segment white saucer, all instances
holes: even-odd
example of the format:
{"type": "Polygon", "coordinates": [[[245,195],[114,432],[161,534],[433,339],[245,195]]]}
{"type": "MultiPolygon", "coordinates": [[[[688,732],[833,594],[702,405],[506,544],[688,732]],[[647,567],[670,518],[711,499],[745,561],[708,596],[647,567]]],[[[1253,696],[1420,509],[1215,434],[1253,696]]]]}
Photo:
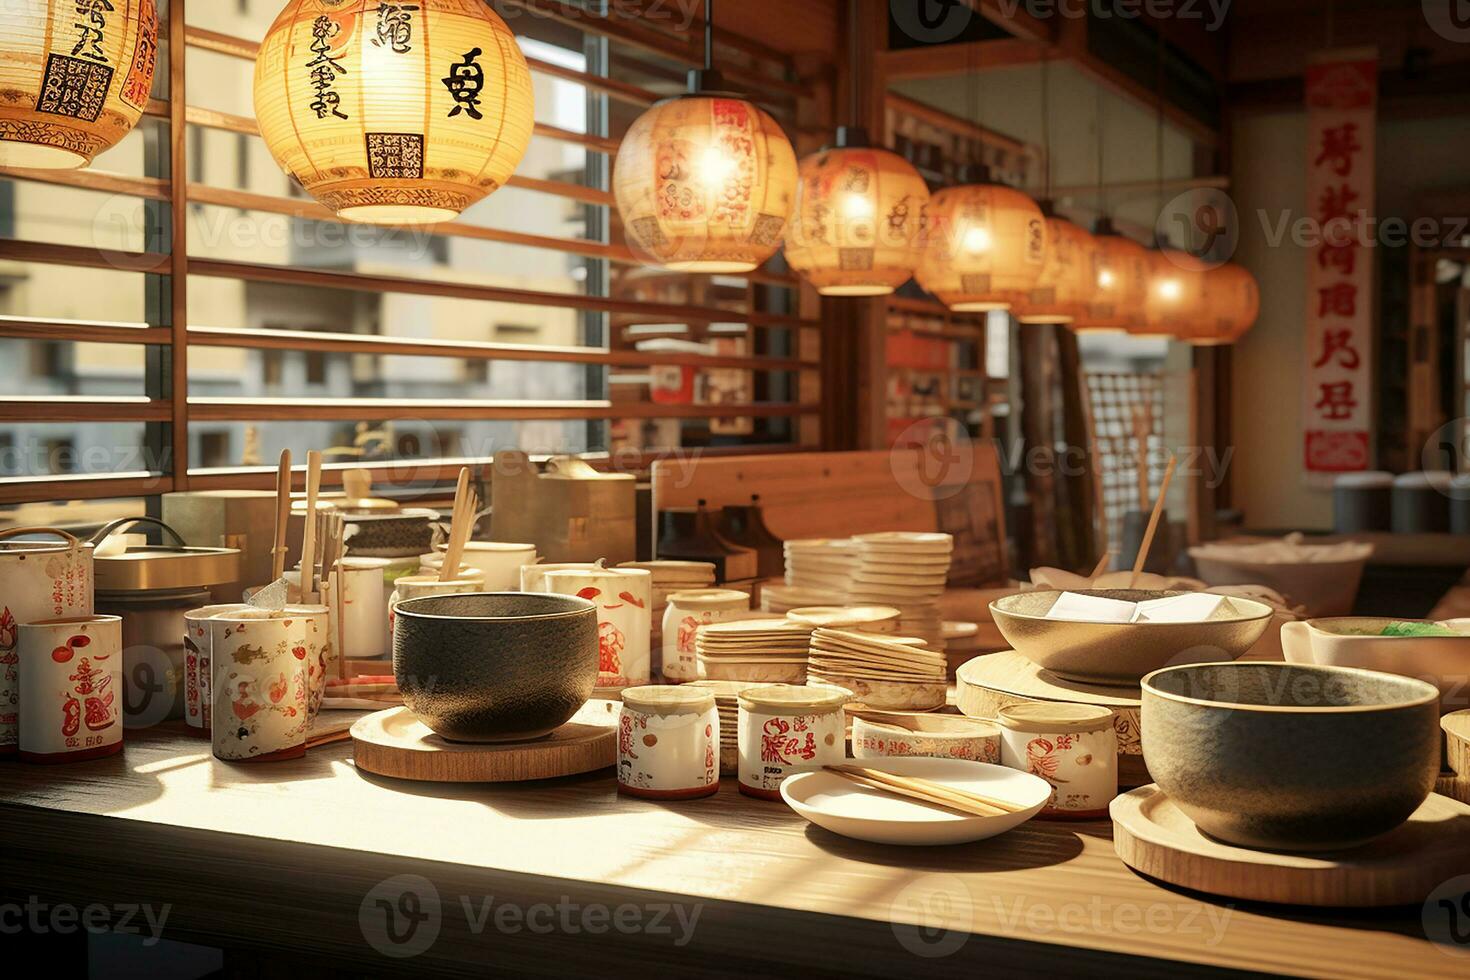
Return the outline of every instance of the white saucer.
{"type": "Polygon", "coordinates": [[[1027,808],[1014,813],[991,817],[970,816],[861,786],[820,768],[791,775],[781,783],[782,798],[798,813],[815,824],[840,835],[883,844],[926,846],[963,843],[990,838],[1020,825],[1042,810],[1052,792],[1050,784],[1038,777],[1002,766],[953,759],[896,757],[848,762],[900,775],[917,776],[1013,802],[1027,808]]]}

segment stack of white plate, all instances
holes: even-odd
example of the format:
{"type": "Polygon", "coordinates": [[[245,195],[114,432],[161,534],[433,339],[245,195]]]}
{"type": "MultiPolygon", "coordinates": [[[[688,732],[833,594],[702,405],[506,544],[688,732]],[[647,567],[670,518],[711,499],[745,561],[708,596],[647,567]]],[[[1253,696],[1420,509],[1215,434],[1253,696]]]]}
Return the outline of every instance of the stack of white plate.
{"type": "Polygon", "coordinates": [[[890,606],[808,606],[787,610],[787,619],[815,628],[840,629],[849,629],[859,632],[890,634],[898,632],[900,610],[890,606]]]}
{"type": "Polygon", "coordinates": [[[751,614],[753,618],[700,626],[696,635],[696,652],[700,679],[756,682],[804,684],[807,670],[807,650],[812,627],[792,622],[777,614],[751,614]]]}
{"type": "Polygon", "coordinates": [[[854,699],[873,709],[884,710],[932,710],[943,706],[947,696],[946,660],[942,652],[931,649],[919,638],[881,635],[851,631],[818,628],[810,638],[808,677],[813,681],[844,687],[854,692],[854,699]]]}
{"type": "Polygon", "coordinates": [[[738,768],[738,696],[741,691],[761,685],[747,682],[716,680],[699,680],[688,685],[713,692],[720,723],[720,754],[722,775],[736,775],[738,768]]]}
{"type": "Polygon", "coordinates": [[[883,532],[857,536],[853,540],[857,548],[857,558],[848,592],[850,601],[894,606],[900,610],[898,631],[904,635],[920,637],[933,649],[943,653],[943,619],[938,602],[946,587],[953,548],[953,538],[949,534],[920,532],[883,532]]]}
{"type": "Polygon", "coordinates": [[[849,589],[859,550],[851,539],[795,539],[784,542],[785,578],[788,587],[817,590],[842,594],[849,589]]]}
{"type": "Polygon", "coordinates": [[[771,580],[779,584],[764,584],[760,593],[761,611],[775,613],[785,613],[795,608],[811,606],[826,606],[841,605],[845,600],[844,594],[837,592],[804,588],[796,588],[780,584],[778,580],[771,580]]]}

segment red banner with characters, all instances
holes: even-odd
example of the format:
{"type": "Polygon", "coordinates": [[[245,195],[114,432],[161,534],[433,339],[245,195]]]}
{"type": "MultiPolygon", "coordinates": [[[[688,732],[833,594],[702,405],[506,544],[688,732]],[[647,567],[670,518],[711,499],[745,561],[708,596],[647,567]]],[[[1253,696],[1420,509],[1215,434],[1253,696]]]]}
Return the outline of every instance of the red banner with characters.
{"type": "Polygon", "coordinates": [[[1314,58],[1306,73],[1308,153],[1307,203],[1316,233],[1308,248],[1305,369],[1303,404],[1306,470],[1309,476],[1371,469],[1372,367],[1374,311],[1374,242],[1375,142],[1378,68],[1376,54],[1371,51],[1326,52],[1314,58]]]}

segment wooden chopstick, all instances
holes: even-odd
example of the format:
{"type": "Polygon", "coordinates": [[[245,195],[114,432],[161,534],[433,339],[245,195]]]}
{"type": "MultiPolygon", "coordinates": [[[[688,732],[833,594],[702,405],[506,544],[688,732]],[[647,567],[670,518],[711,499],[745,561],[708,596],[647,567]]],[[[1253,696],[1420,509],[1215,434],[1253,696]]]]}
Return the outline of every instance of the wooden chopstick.
{"type": "Polygon", "coordinates": [[[1160,520],[1165,509],[1168,490],[1178,462],[1177,456],[1171,454],[1170,459],[1161,484],[1161,488],[1137,554],[1130,579],[1130,589],[1134,586],[1146,563],[1160,520]]]}
{"type": "Polygon", "coordinates": [[[449,533],[444,562],[441,568],[439,582],[452,581],[457,577],[464,547],[469,535],[469,518],[465,512],[473,506],[469,486],[470,472],[468,467],[463,467],[459,474],[452,512],[449,533]]]}
{"type": "Polygon", "coordinates": [[[311,450],[308,454],[308,464],[306,490],[306,511],[304,523],[299,592],[299,601],[311,604],[316,594],[315,574],[316,564],[316,545],[317,515],[316,511],[321,478],[322,456],[321,451],[311,450]]]}
{"type": "Polygon", "coordinates": [[[290,510],[291,486],[291,453],[289,449],[283,449],[280,455],[276,483],[276,520],[272,554],[272,582],[280,580],[284,575],[287,551],[287,532],[290,510]]]}
{"type": "Polygon", "coordinates": [[[1000,815],[1004,812],[994,808],[973,804],[955,797],[933,794],[924,790],[889,784],[831,766],[825,768],[837,776],[863,787],[915,800],[929,805],[969,816],[991,817],[1000,815]]]}
{"type": "Polygon", "coordinates": [[[852,766],[837,766],[828,768],[874,780],[889,786],[898,787],[942,798],[949,798],[973,806],[987,808],[993,812],[984,815],[1019,812],[1025,808],[1015,803],[918,777],[902,776],[877,769],[852,766]]]}

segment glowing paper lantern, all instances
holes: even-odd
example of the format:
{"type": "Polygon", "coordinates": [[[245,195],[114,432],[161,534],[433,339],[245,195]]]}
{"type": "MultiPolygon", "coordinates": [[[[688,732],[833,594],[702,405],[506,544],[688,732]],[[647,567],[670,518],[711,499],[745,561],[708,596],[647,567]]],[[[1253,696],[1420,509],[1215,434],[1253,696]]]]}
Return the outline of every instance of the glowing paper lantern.
{"type": "Polygon", "coordinates": [[[1078,331],[1111,332],[1124,331],[1143,324],[1151,265],[1149,250],[1116,232],[1109,221],[1101,220],[1095,228],[1091,253],[1091,294],[1086,301],[1083,315],[1073,326],[1078,331]]]}
{"type": "Polygon", "coordinates": [[[1203,290],[1206,306],[1196,328],[1185,337],[1193,344],[1204,346],[1226,345],[1235,343],[1253,327],[1259,315],[1260,307],[1259,288],[1253,275],[1244,268],[1232,263],[1206,270],[1203,274],[1203,290]]]}
{"type": "Polygon", "coordinates": [[[930,202],[922,257],[915,276],[922,287],[955,312],[980,312],[1009,309],[1014,296],[1032,290],[1041,275],[1049,242],[1045,218],[1037,204],[1024,193],[994,182],[979,182],[937,191],[930,202]]]}
{"type": "Polygon", "coordinates": [[[1145,335],[1184,339],[1197,330],[1204,307],[1204,266],[1188,252],[1170,248],[1162,248],[1151,253],[1150,281],[1143,328],[1135,332],[1145,335]]]}
{"type": "Polygon", "coordinates": [[[7,5],[0,42],[0,166],[53,169],[84,167],[99,153],[118,143],[137,124],[147,103],[156,65],[158,19],[154,0],[33,0],[7,5]]]}
{"type": "Polygon", "coordinates": [[[658,102],[633,123],[621,143],[615,165],[614,188],[627,239],[652,263],[680,272],[737,273],[752,271],[771,257],[781,245],[794,200],[798,169],[793,148],[774,118],[749,101],[719,94],[697,93],[658,102]]]}
{"type": "Polygon", "coordinates": [[[877,296],[890,294],[912,276],[919,261],[921,229],[930,194],[922,177],[912,165],[894,153],[866,145],[866,140],[847,131],[839,139],[839,146],[810,156],[801,162],[795,206],[785,248],[786,262],[826,296],[877,296]]]}
{"type": "Polygon", "coordinates": [[[1047,245],[1041,274],[1033,288],[1013,301],[1013,313],[1022,324],[1070,324],[1083,314],[1085,304],[1092,294],[1092,236],[1080,227],[1064,218],[1053,216],[1046,218],[1047,245]]]}
{"type": "Polygon", "coordinates": [[[278,163],[315,198],[346,220],[394,224],[447,221],[505,184],[526,152],[533,129],[534,94],[528,66],[506,23],[481,0],[416,0],[394,3],[371,0],[290,0],[266,35],[257,57],[254,87],[255,110],[262,137],[278,163]]]}

